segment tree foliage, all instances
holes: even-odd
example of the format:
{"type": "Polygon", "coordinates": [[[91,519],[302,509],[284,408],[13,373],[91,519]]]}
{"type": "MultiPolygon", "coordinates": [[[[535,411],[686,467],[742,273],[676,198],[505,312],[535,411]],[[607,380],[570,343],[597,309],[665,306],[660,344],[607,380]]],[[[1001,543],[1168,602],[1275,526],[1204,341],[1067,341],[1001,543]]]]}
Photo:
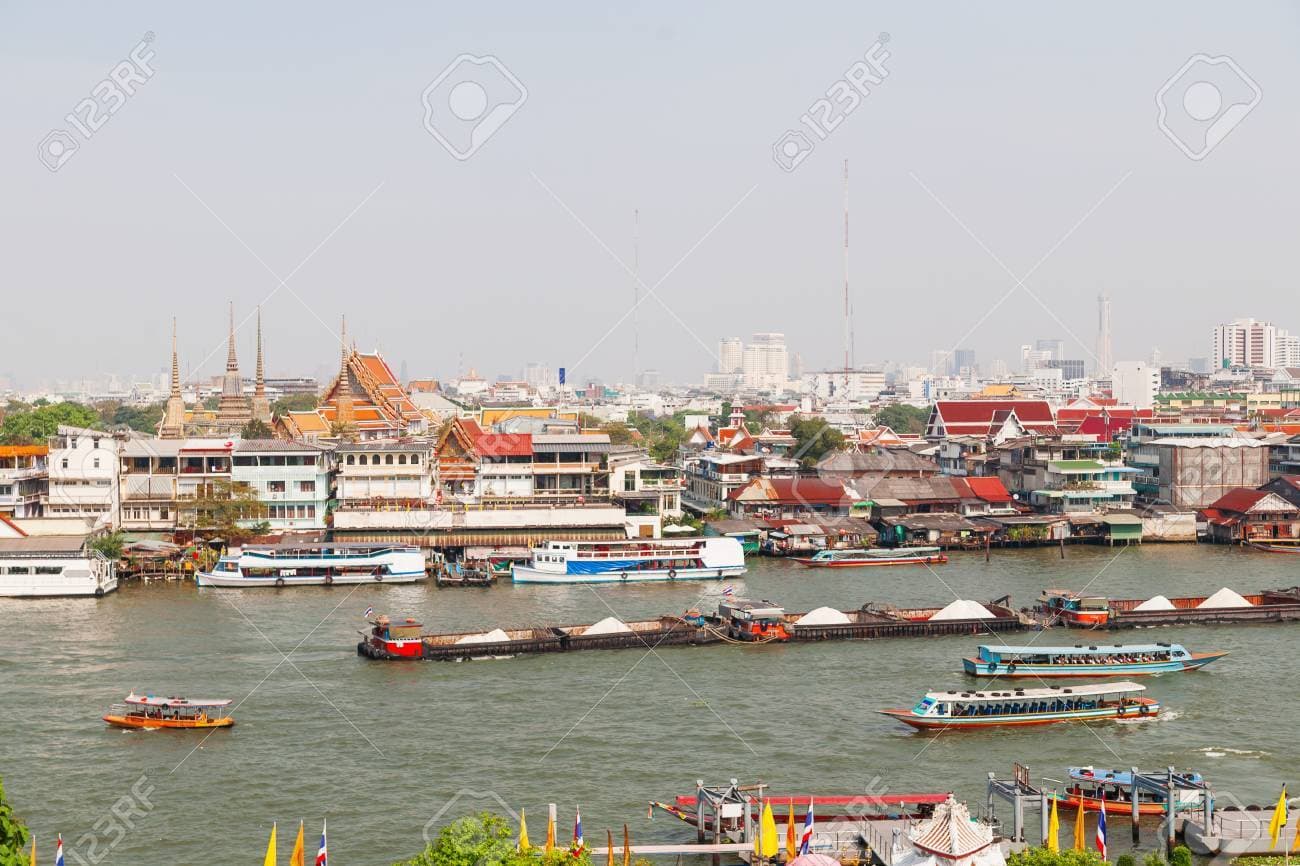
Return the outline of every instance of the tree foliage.
{"type": "Polygon", "coordinates": [[[55,404],[42,404],[38,403],[7,414],[0,428],[0,442],[8,444],[39,444],[57,433],[58,427],[62,425],[96,429],[102,427],[99,415],[91,408],[78,403],[66,402],[55,404]]]}
{"type": "Polygon", "coordinates": [[[795,415],[791,418],[790,429],[791,435],[797,440],[793,455],[806,467],[811,467],[827,455],[843,449],[845,440],[842,434],[823,419],[817,418],[807,418],[795,415]]]}
{"type": "Polygon", "coordinates": [[[272,404],[272,411],[274,416],[281,416],[291,411],[307,411],[317,408],[317,395],[310,393],[286,394],[272,404]]]}
{"type": "Polygon", "coordinates": [[[103,425],[107,427],[117,427],[124,426],[139,432],[155,433],[163,417],[165,406],[162,402],[143,405],[107,401],[96,404],[95,408],[103,425]]]}
{"type": "Polygon", "coordinates": [[[256,440],[273,438],[273,431],[267,424],[258,419],[254,418],[244,425],[241,431],[241,438],[248,440],[256,440]]]}
{"type": "Polygon", "coordinates": [[[684,413],[679,413],[669,416],[652,416],[648,414],[637,413],[630,417],[629,424],[640,432],[647,445],[651,458],[657,462],[666,463],[673,462],[686,435],[684,413]]]}
{"type": "Polygon", "coordinates": [[[436,838],[419,854],[408,860],[401,861],[393,866],[593,866],[588,852],[576,854],[558,848],[548,855],[538,847],[522,853],[516,850],[516,828],[503,817],[485,811],[477,816],[458,819],[443,827],[436,838]]]}
{"type": "Polygon", "coordinates": [[[217,479],[210,486],[203,488],[193,502],[195,517],[195,529],[201,532],[214,533],[228,540],[238,540],[267,533],[270,525],[265,521],[268,511],[266,505],[259,500],[255,490],[247,484],[226,479],[217,479]]]}
{"type": "Polygon", "coordinates": [[[29,861],[26,852],[30,843],[31,835],[29,830],[15,814],[6,799],[2,781],[0,781],[0,866],[25,866],[29,861]]]}
{"type": "Polygon", "coordinates": [[[930,409],[925,407],[918,407],[901,403],[883,407],[876,413],[875,420],[878,426],[887,426],[900,435],[905,434],[920,434],[924,432],[930,413],[930,409]]]}
{"type": "Polygon", "coordinates": [[[122,556],[125,543],[125,534],[119,530],[111,533],[97,537],[89,543],[91,548],[110,560],[118,560],[122,556]]]}
{"type": "Polygon", "coordinates": [[[1031,847],[1007,856],[1007,866],[1106,866],[1098,853],[1090,850],[1081,852],[1070,850],[1053,852],[1044,847],[1031,847]]]}

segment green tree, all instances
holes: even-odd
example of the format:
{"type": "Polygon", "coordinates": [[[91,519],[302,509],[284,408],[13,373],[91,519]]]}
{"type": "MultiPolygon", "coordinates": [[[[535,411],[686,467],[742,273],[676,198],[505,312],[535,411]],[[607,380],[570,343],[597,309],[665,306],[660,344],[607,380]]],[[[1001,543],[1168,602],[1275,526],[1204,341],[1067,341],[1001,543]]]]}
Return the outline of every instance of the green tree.
{"type": "Polygon", "coordinates": [[[1053,852],[1044,847],[1031,847],[1007,856],[1007,866],[1104,866],[1104,862],[1096,852],[1090,851],[1079,852],[1071,850],[1063,850],[1059,852],[1053,852]]]}
{"type": "Polygon", "coordinates": [[[258,419],[252,419],[241,429],[241,438],[249,440],[266,439],[273,438],[273,431],[267,424],[258,419]]]}
{"type": "Polygon", "coordinates": [[[142,405],[107,402],[96,405],[102,424],[109,427],[124,426],[136,431],[148,433],[156,432],[164,413],[164,403],[142,405]]]}
{"type": "Polygon", "coordinates": [[[914,435],[923,433],[931,411],[928,407],[918,407],[907,404],[893,404],[882,408],[876,413],[875,420],[878,426],[887,426],[899,434],[910,434],[914,435]]]}
{"type": "Polygon", "coordinates": [[[121,558],[125,542],[125,534],[119,530],[96,538],[90,542],[90,547],[110,560],[117,560],[121,558]]]}
{"type": "Polygon", "coordinates": [[[1116,861],[1116,866],[1136,866],[1136,862],[1135,857],[1131,854],[1126,853],[1119,855],[1116,861]]]}
{"type": "Polygon", "coordinates": [[[6,799],[2,781],[0,781],[0,866],[25,866],[29,861],[27,852],[31,837],[30,832],[23,822],[14,815],[12,808],[6,799]]]}
{"type": "Polygon", "coordinates": [[[1190,849],[1185,846],[1179,845],[1173,849],[1170,854],[1169,861],[1170,866],[1192,866],[1193,861],[1190,849]]]}
{"type": "Polygon", "coordinates": [[[269,532],[269,524],[265,521],[268,511],[267,506],[258,499],[256,491],[246,483],[219,479],[209,486],[202,489],[191,504],[195,517],[195,529],[200,532],[214,533],[227,540],[239,540],[269,532]]]}
{"type": "Polygon", "coordinates": [[[558,847],[548,855],[539,846],[523,852],[516,851],[516,828],[503,817],[485,811],[477,816],[458,819],[443,827],[436,838],[421,853],[410,859],[398,862],[393,866],[593,866],[590,854],[585,851],[577,855],[558,847]]]}
{"type": "Polygon", "coordinates": [[[318,401],[316,395],[311,393],[286,394],[272,404],[273,415],[278,417],[292,411],[308,411],[316,408],[318,401]]]}
{"type": "Polygon", "coordinates": [[[71,402],[62,402],[57,404],[34,405],[29,409],[8,414],[0,426],[0,441],[9,444],[39,444],[57,433],[57,428],[62,425],[86,428],[98,428],[102,426],[97,412],[88,406],[71,402]]]}
{"type": "Polygon", "coordinates": [[[791,418],[790,429],[791,435],[797,440],[793,455],[806,467],[812,467],[825,456],[840,450],[844,447],[844,437],[840,432],[829,425],[823,418],[806,418],[796,415],[791,418]]]}

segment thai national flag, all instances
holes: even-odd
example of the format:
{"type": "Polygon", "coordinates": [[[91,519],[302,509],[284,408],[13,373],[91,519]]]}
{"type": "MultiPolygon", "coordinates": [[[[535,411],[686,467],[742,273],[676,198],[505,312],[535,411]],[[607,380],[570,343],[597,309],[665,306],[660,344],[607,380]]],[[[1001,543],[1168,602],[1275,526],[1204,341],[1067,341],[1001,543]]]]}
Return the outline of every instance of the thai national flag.
{"type": "Polygon", "coordinates": [[[320,845],[315,860],[315,866],[328,866],[327,841],[327,836],[326,832],[327,824],[323,821],[322,833],[320,845]]]}
{"type": "Polygon", "coordinates": [[[799,851],[800,855],[811,853],[810,852],[813,833],[814,817],[814,809],[812,797],[810,798],[802,832],[799,851]]]}
{"type": "Polygon", "coordinates": [[[55,866],[65,866],[63,847],[63,843],[61,838],[61,834],[59,834],[57,839],[55,857],[55,866]]]}
{"type": "Polygon", "coordinates": [[[364,613],[365,618],[368,618],[374,614],[374,610],[373,607],[367,607],[365,614],[364,613]]]}
{"type": "Polygon", "coordinates": [[[1104,808],[1098,812],[1099,814],[1095,839],[1095,845],[1103,861],[1107,859],[1106,818],[1104,808]]]}
{"type": "Polygon", "coordinates": [[[735,589],[733,585],[726,585],[722,587],[721,592],[724,596],[730,596],[734,594],[735,589]]]}
{"type": "Polygon", "coordinates": [[[573,843],[572,848],[575,854],[582,853],[585,847],[581,822],[580,809],[575,806],[575,822],[573,836],[573,843]]]}

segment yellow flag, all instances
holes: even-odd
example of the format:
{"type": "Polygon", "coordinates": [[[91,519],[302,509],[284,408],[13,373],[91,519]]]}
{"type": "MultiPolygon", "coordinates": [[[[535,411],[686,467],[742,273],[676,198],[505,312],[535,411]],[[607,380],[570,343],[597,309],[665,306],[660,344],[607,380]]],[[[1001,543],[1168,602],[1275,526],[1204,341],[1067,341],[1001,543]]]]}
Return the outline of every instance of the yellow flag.
{"type": "Polygon", "coordinates": [[[517,848],[519,852],[527,852],[531,847],[527,831],[525,809],[520,809],[520,824],[517,848]]]}
{"type": "Polygon", "coordinates": [[[263,866],[276,866],[277,861],[276,846],[276,826],[274,822],[268,844],[263,866]]]}
{"type": "Polygon", "coordinates": [[[1074,829],[1073,850],[1080,852],[1085,851],[1085,822],[1083,798],[1082,791],[1079,795],[1079,800],[1074,829]]]}
{"type": "Polygon", "coordinates": [[[556,813],[555,804],[549,804],[547,830],[545,846],[545,854],[551,854],[555,847],[556,835],[556,813]]]}
{"type": "Polygon", "coordinates": [[[623,851],[622,866],[630,866],[631,860],[631,846],[629,829],[627,823],[624,824],[623,845],[623,851]]]}
{"type": "Polygon", "coordinates": [[[786,843],[786,848],[787,862],[796,858],[798,849],[795,825],[795,815],[792,797],[789,802],[789,808],[787,824],[786,843]]]}
{"type": "Polygon", "coordinates": [[[1277,846],[1278,841],[1281,830],[1285,827],[1288,822],[1286,795],[1286,790],[1284,785],[1278,801],[1275,807],[1269,826],[1269,830],[1271,842],[1271,848],[1277,846]]]}
{"type": "Polygon", "coordinates": [[[35,835],[34,837],[33,835],[29,866],[37,866],[36,843],[35,835]]]}
{"type": "Polygon", "coordinates": [[[607,843],[608,847],[607,862],[607,866],[614,866],[613,843],[612,830],[607,830],[607,843]]]}
{"type": "Polygon", "coordinates": [[[770,801],[765,801],[760,820],[759,834],[755,841],[755,853],[764,858],[773,858],[779,850],[778,834],[774,816],[771,807],[770,801]]]}
{"type": "Polygon", "coordinates": [[[1051,804],[1051,809],[1048,827],[1047,837],[1045,841],[1045,845],[1048,850],[1055,853],[1060,851],[1058,838],[1059,830],[1059,823],[1057,803],[1057,798],[1053,796],[1051,804]]]}
{"type": "Polygon", "coordinates": [[[305,856],[304,847],[304,826],[302,821],[300,821],[300,828],[291,855],[290,866],[304,866],[304,860],[305,856]]]}

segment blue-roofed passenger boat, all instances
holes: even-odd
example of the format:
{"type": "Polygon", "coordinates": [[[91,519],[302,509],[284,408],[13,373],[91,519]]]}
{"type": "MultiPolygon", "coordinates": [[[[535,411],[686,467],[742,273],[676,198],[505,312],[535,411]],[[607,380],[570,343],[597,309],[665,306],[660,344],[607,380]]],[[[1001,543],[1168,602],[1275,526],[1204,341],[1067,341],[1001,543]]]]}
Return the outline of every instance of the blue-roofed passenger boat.
{"type": "MultiPolygon", "coordinates": [[[[1085,811],[1094,812],[1104,810],[1107,814],[1132,815],[1133,784],[1131,771],[1108,770],[1086,766],[1068,768],[1069,786],[1065,792],[1053,795],[1061,804],[1076,808],[1081,804],[1085,811]]],[[[1200,773],[1188,771],[1174,774],[1178,784],[1175,794],[1175,811],[1199,808],[1201,804],[1201,791],[1197,789],[1206,783],[1200,773]]],[[[1166,815],[1164,798],[1144,789],[1138,789],[1138,815],[1166,815]]]]}
{"type": "Polygon", "coordinates": [[[723,536],[681,539],[642,539],[599,541],[570,541],[550,540],[531,551],[532,556],[527,564],[513,564],[511,577],[515,583],[573,584],[718,579],[743,575],[746,570],[741,543],[735,538],[723,536]]]}
{"type": "Polygon", "coordinates": [[[1197,669],[1225,656],[1227,652],[1191,653],[1180,644],[1154,643],[1155,644],[1048,646],[980,646],[978,656],[963,658],[962,663],[966,673],[979,676],[1019,677],[1083,677],[1148,675],[1197,669]]]}

